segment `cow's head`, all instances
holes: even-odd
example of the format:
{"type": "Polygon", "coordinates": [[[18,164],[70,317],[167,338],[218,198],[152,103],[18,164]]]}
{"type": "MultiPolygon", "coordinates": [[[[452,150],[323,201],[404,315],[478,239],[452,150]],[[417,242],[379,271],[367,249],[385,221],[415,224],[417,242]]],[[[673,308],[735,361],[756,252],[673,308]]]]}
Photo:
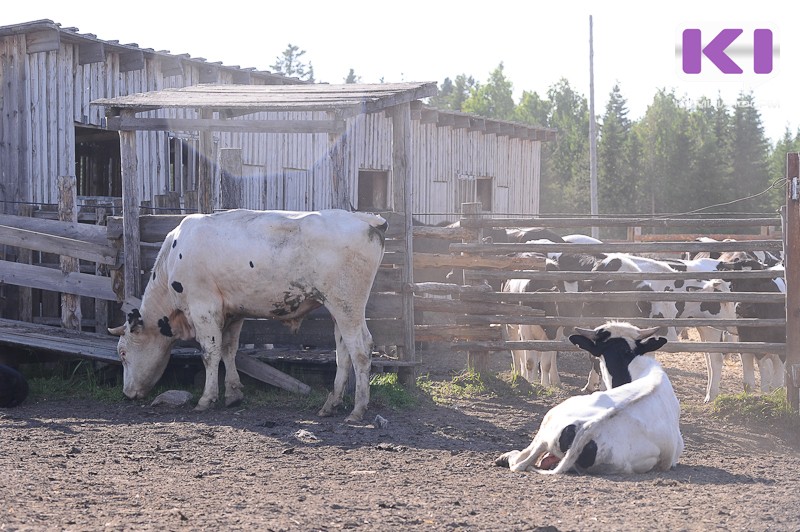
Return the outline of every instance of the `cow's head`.
{"type": "Polygon", "coordinates": [[[575,345],[600,359],[603,378],[608,389],[629,383],[632,379],[629,365],[639,356],[657,350],[668,342],[665,338],[653,338],[660,327],[641,329],[628,323],[620,322],[610,322],[593,329],[574,328],[576,333],[568,338],[575,345]]]}
{"type": "Polygon", "coordinates": [[[134,309],[128,315],[126,323],[120,326],[108,329],[109,333],[119,337],[117,349],[123,368],[123,392],[129,399],[141,399],[147,395],[163,374],[169,361],[170,349],[173,342],[178,339],[167,317],[162,318],[158,323],[145,324],[138,310],[134,309]]]}

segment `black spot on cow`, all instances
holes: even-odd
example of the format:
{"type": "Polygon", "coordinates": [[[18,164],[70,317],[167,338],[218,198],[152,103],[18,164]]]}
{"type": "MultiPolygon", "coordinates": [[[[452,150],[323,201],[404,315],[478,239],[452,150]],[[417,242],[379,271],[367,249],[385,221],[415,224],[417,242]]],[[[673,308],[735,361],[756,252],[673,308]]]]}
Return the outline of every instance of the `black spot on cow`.
{"type": "Polygon", "coordinates": [[[182,254],[179,253],[179,260],[182,260],[182,254]]]}
{"type": "Polygon", "coordinates": [[[152,280],[155,281],[156,277],[156,273],[154,272],[152,272],[152,280]]]}
{"type": "Polygon", "coordinates": [[[212,344],[215,343],[215,336],[212,336],[211,338],[211,342],[212,344]]]}
{"type": "Polygon", "coordinates": [[[701,302],[700,306],[700,310],[702,311],[711,313],[713,315],[719,315],[721,308],[721,302],[701,302]]]}
{"type": "Polygon", "coordinates": [[[178,293],[182,293],[183,291],[183,287],[181,283],[177,281],[174,281],[171,285],[174,290],[178,293]]]}
{"type": "Polygon", "coordinates": [[[159,332],[166,337],[172,337],[173,333],[171,327],[169,323],[169,318],[165,316],[159,319],[157,323],[159,328],[159,332]]]}
{"type": "Polygon", "coordinates": [[[173,250],[176,247],[177,243],[177,239],[173,241],[172,246],[173,250]]]}
{"type": "Polygon", "coordinates": [[[251,260],[249,263],[249,266],[252,268],[254,268],[254,264],[251,260]]]}
{"type": "Polygon", "coordinates": [[[675,288],[679,289],[683,287],[684,285],[684,281],[682,280],[676,280],[674,281],[675,285],[675,288]]]}
{"type": "MultiPolygon", "coordinates": [[[[581,451],[576,462],[579,467],[585,469],[590,467],[595,464],[598,449],[595,441],[591,439],[581,451]]],[[[572,424],[563,429],[559,437],[559,447],[562,452],[566,453],[572,445],[576,435],[577,429],[576,425],[572,424]]]]}

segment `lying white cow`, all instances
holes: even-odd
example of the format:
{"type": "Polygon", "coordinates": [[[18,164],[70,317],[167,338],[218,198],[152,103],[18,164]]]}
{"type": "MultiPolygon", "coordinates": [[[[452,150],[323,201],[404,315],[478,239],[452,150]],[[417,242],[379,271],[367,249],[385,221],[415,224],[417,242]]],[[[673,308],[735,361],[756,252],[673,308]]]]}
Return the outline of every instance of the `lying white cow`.
{"type": "Polygon", "coordinates": [[[304,212],[234,210],[208,215],[189,215],[168,235],[159,252],[139,310],[129,312],[127,323],[108,332],[120,336],[118,351],[124,367],[124,394],[130,398],[142,398],[151,390],[166,369],[172,345],[179,340],[197,339],[203,348],[203,360],[206,370],[205,388],[197,406],[197,410],[205,410],[218,399],[218,372],[220,359],[226,364],[225,397],[228,406],[238,403],[244,398],[234,360],[243,321],[246,317],[262,317],[283,320],[296,329],[306,314],[324,304],[335,321],[337,371],[333,390],[318,415],[327,416],[340,404],[351,365],[355,368],[355,406],[347,420],[361,420],[368,406],[372,339],[365,322],[365,308],[376,273],[383,256],[386,221],[380,216],[336,210],[304,212]]]}
{"type": "Polygon", "coordinates": [[[591,473],[643,473],[654,469],[667,470],[675,466],[684,446],[679,427],[680,406],[667,375],[654,357],[643,355],[661,348],[667,339],[651,337],[659,328],[641,329],[624,322],[609,322],[593,330],[575,328],[579,334],[570,336],[570,341],[600,359],[603,378],[608,389],[588,395],[574,396],[551,409],[546,415],[532,443],[523,451],[514,450],[501,455],[496,461],[497,465],[506,466],[515,471],[534,470],[541,473],[557,474],[575,470],[591,473]]]}

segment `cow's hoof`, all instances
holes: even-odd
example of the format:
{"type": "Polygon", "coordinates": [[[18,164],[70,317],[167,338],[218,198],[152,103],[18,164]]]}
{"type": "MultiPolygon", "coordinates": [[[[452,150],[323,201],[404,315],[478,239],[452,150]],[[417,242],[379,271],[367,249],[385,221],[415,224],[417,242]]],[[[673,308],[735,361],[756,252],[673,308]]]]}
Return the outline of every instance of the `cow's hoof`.
{"type": "Polygon", "coordinates": [[[205,411],[209,409],[214,403],[214,401],[206,403],[202,402],[198,402],[197,406],[193,409],[196,411],[205,411]]]}
{"type": "Polygon", "coordinates": [[[319,410],[317,415],[320,417],[330,417],[332,413],[332,412],[324,408],[320,410],[319,410]]]}
{"type": "Polygon", "coordinates": [[[226,407],[232,407],[237,406],[241,404],[244,398],[244,394],[242,392],[237,390],[238,391],[229,395],[226,394],[226,407]]]}
{"type": "Polygon", "coordinates": [[[345,418],[344,422],[347,423],[360,423],[363,419],[363,415],[359,415],[351,414],[345,418]]]}

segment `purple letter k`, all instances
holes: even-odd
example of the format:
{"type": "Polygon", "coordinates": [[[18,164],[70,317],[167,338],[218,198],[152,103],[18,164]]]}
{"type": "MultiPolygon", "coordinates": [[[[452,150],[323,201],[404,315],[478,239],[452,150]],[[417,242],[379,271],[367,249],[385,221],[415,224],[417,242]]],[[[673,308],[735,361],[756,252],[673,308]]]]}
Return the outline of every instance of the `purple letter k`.
{"type": "Polygon", "coordinates": [[[688,74],[697,74],[701,72],[701,57],[704,53],[707,58],[725,74],[742,74],[742,69],[725,54],[725,50],[737,37],[743,33],[743,29],[723,29],[705,48],[701,48],[701,31],[697,29],[686,29],[683,33],[683,71],[688,74]]]}

